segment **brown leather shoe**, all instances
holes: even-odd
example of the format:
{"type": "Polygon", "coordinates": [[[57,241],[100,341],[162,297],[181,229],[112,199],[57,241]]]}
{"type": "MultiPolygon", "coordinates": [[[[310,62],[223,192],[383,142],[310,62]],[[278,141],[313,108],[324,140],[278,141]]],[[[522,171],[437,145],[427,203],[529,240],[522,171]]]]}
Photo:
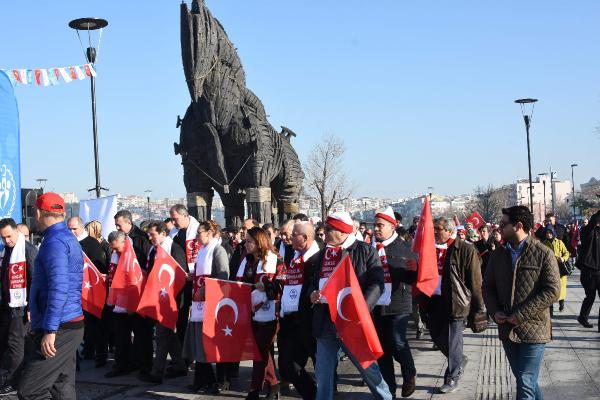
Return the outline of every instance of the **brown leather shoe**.
{"type": "Polygon", "coordinates": [[[416,378],[414,377],[408,380],[404,379],[402,386],[401,394],[402,398],[409,397],[415,392],[416,388],[416,378]]]}

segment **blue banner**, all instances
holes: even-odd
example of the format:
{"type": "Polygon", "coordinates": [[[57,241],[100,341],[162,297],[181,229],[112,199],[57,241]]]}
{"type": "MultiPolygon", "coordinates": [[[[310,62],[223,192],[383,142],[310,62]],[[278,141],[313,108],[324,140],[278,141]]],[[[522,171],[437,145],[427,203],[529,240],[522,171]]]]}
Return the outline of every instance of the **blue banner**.
{"type": "Polygon", "coordinates": [[[0,218],[12,217],[18,224],[22,221],[21,198],[20,157],[19,115],[17,103],[12,84],[6,73],[0,71],[0,218]]]}

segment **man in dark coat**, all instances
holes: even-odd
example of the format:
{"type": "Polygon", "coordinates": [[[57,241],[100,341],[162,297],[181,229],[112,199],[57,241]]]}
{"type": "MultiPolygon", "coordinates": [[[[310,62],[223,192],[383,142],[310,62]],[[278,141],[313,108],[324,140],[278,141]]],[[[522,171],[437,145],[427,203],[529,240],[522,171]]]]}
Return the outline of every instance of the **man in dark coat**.
{"type": "Polygon", "coordinates": [[[7,374],[5,382],[0,388],[0,396],[15,394],[24,357],[25,345],[25,339],[29,324],[27,306],[16,307],[9,304],[11,297],[9,289],[9,272],[11,255],[20,237],[23,237],[25,248],[26,298],[29,299],[29,291],[35,259],[38,251],[18,230],[17,224],[10,218],[0,219],[0,237],[5,245],[4,249],[0,253],[0,359],[6,359],[7,374]]]}
{"type": "Polygon", "coordinates": [[[407,338],[407,327],[412,314],[412,286],[416,281],[416,260],[419,256],[412,252],[409,244],[401,239],[395,231],[397,220],[392,209],[389,207],[384,210],[380,210],[376,213],[374,228],[375,241],[374,245],[382,263],[386,280],[384,293],[380,298],[373,312],[374,322],[384,353],[378,360],[379,366],[393,396],[396,392],[396,381],[394,369],[394,358],[400,365],[403,378],[402,397],[408,397],[413,394],[416,388],[415,380],[416,370],[407,338]]]}
{"type": "MultiPolygon", "coordinates": [[[[101,320],[94,315],[84,311],[84,340],[83,355],[84,359],[95,359],[95,366],[99,368],[106,364],[108,353],[108,333],[101,320]]],[[[76,237],[83,251],[100,273],[106,274],[108,266],[105,253],[100,243],[95,239],[88,235],[84,227],[84,223],[80,217],[76,216],[68,219],[67,224],[68,228],[76,237]]]]}
{"type": "MultiPolygon", "coordinates": [[[[145,375],[150,373],[152,367],[153,347],[152,339],[154,323],[153,320],[134,314],[132,320],[134,335],[133,351],[136,355],[134,368],[140,368],[140,375],[145,375]]],[[[152,246],[146,234],[140,228],[133,224],[132,215],[128,210],[120,210],[114,217],[116,226],[118,230],[123,232],[131,239],[134,252],[141,268],[145,271],[147,267],[148,255],[152,246]]]]}
{"type": "MultiPolygon", "coordinates": [[[[182,347],[179,339],[176,333],[172,330],[156,322],[156,354],[153,364],[152,372],[139,377],[146,382],[161,384],[164,376],[168,378],[187,375],[187,367],[182,358],[182,347]],[[169,353],[171,356],[171,366],[165,371],[166,360],[169,353]]],[[[148,274],[153,270],[156,254],[156,246],[161,246],[170,252],[170,254],[186,273],[189,272],[187,265],[186,255],[184,250],[168,236],[169,230],[164,222],[151,222],[148,226],[148,234],[153,245],[148,258],[148,274]]],[[[181,292],[178,297],[179,312],[187,312],[188,308],[184,307],[183,296],[181,292]]]]}
{"type": "MultiPolygon", "coordinates": [[[[562,240],[569,252],[571,248],[571,243],[568,232],[565,226],[557,222],[556,217],[554,213],[546,213],[546,218],[544,222],[544,227],[551,226],[553,227],[556,234],[556,238],[562,240]]],[[[545,236],[545,229],[538,229],[535,233],[536,237],[542,242],[546,239],[545,236]]]]}
{"type": "MultiPolygon", "coordinates": [[[[596,293],[600,293],[600,210],[589,219],[589,223],[581,228],[580,237],[581,244],[578,250],[577,266],[581,271],[580,281],[585,291],[585,297],[582,303],[578,322],[586,328],[592,328],[593,326],[588,320],[591,309],[596,297],[596,293]]],[[[598,329],[600,333],[600,314],[598,320],[598,329]]]]}
{"type": "MultiPolygon", "coordinates": [[[[337,364],[337,354],[341,344],[334,324],[331,319],[329,309],[320,291],[333,272],[333,270],[346,254],[349,255],[368,308],[372,311],[384,290],[384,273],[382,265],[373,247],[361,241],[357,240],[353,233],[355,225],[347,212],[335,212],[327,218],[325,227],[327,247],[320,251],[313,277],[312,288],[310,299],[313,304],[313,322],[312,331],[317,340],[316,365],[315,369],[317,381],[317,399],[329,399],[333,398],[334,376],[335,368],[337,364]]],[[[346,352],[376,399],[391,399],[392,397],[387,384],[383,378],[377,363],[373,363],[364,370],[348,351],[346,352]]]]}

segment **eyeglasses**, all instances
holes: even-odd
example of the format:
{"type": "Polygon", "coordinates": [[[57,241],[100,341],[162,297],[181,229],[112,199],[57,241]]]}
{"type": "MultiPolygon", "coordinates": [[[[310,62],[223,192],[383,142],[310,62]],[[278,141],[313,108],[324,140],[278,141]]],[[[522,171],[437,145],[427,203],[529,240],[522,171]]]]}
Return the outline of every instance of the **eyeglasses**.
{"type": "Polygon", "coordinates": [[[324,237],[326,235],[322,232],[315,234],[320,237],[324,237]]]}

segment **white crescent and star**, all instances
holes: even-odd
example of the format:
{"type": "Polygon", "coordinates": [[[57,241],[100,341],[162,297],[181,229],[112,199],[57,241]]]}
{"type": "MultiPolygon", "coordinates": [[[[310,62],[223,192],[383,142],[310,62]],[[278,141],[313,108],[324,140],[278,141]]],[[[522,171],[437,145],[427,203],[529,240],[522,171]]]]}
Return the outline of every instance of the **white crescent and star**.
{"type": "Polygon", "coordinates": [[[229,306],[233,309],[234,313],[234,326],[237,322],[238,316],[238,308],[236,303],[230,298],[222,298],[217,304],[215,310],[215,321],[218,322],[218,315],[220,308],[224,307],[225,306],[229,306]]]}
{"type": "Polygon", "coordinates": [[[342,312],[341,307],[343,301],[345,297],[351,294],[351,287],[345,287],[339,291],[337,297],[337,303],[336,301],[337,307],[337,311],[340,318],[346,321],[351,321],[345,317],[342,312]]]}
{"type": "Polygon", "coordinates": [[[136,264],[140,272],[140,276],[135,278],[136,280],[134,283],[134,285],[136,285],[143,280],[143,276],[141,268],[139,263],[137,259],[134,259],[133,263],[132,264],[133,272],[135,272],[135,271],[136,264]]]}
{"type": "Polygon", "coordinates": [[[14,264],[11,266],[11,270],[12,274],[16,274],[20,272],[21,270],[22,272],[22,267],[18,264],[14,264]],[[16,271],[15,272],[15,267],[18,267],[16,271]]]}
{"type": "MultiPolygon", "coordinates": [[[[94,272],[95,278],[96,276],[96,281],[93,286],[97,285],[99,283],[100,279],[100,278],[97,271],[93,268],[91,268],[90,264],[86,262],[84,264],[84,269],[83,267],[84,271],[86,268],[89,269],[94,272]]],[[[87,286],[86,287],[87,289],[87,286]]]]}
{"type": "Polygon", "coordinates": [[[167,264],[162,264],[162,265],[159,270],[158,275],[158,279],[160,282],[161,274],[164,270],[165,271],[169,274],[169,285],[167,286],[171,287],[174,281],[175,277],[175,272],[171,266],[167,264]]]}
{"type": "Polygon", "coordinates": [[[332,256],[333,257],[337,256],[337,252],[333,249],[329,248],[325,253],[325,259],[328,260],[330,260],[332,256]]]}

